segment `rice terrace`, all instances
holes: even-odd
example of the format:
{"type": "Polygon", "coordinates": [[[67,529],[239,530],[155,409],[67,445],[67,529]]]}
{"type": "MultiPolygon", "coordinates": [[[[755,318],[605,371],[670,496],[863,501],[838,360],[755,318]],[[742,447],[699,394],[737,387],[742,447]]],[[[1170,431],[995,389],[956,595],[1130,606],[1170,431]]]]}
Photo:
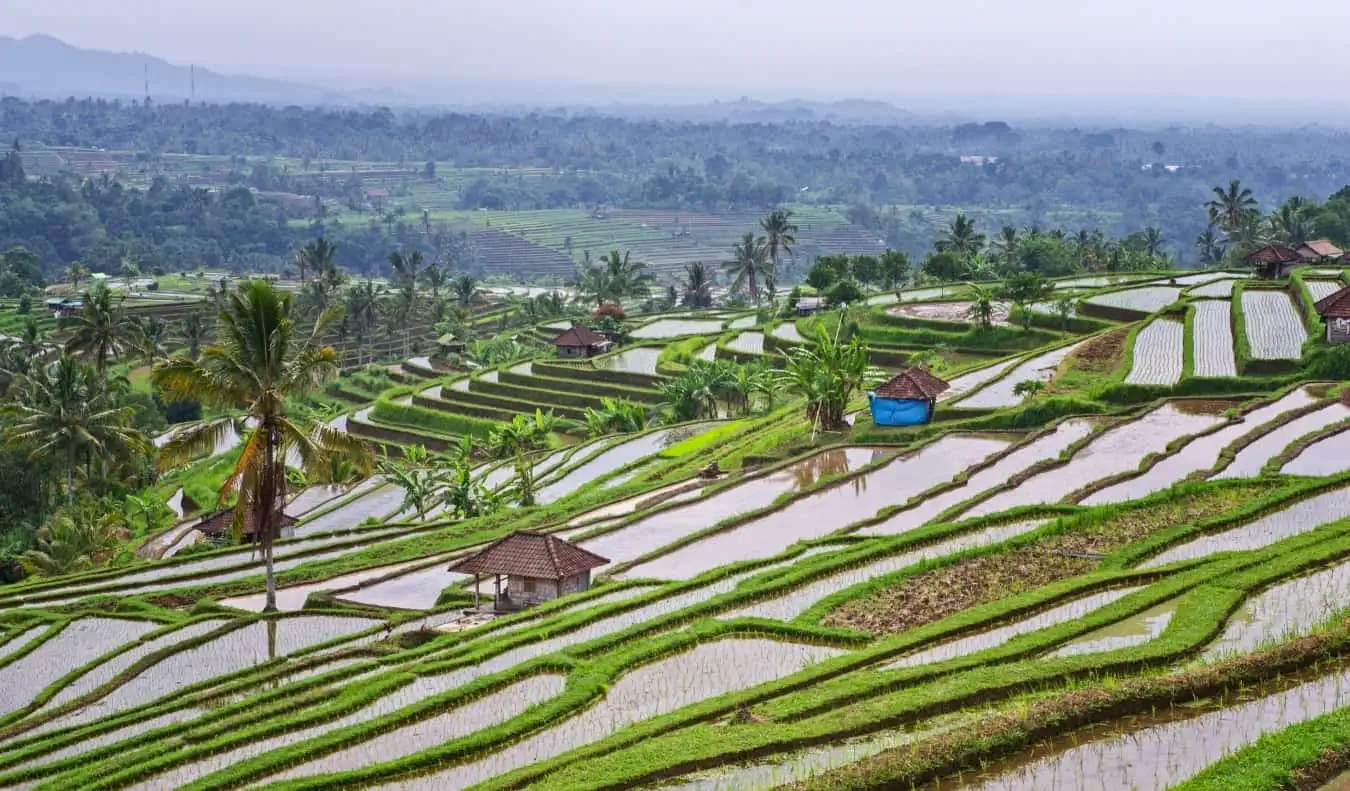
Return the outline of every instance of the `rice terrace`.
{"type": "Polygon", "coordinates": [[[0,97],[0,731],[0,791],[303,789],[790,791],[1344,791],[1350,788],[1350,192],[1342,132],[1208,126],[1132,129],[912,121],[867,102],[765,104],[749,99],[693,108],[478,110],[216,103],[196,96],[229,78],[190,66],[190,96],[151,100],[152,68],[136,60],[136,99],[0,97]]]}

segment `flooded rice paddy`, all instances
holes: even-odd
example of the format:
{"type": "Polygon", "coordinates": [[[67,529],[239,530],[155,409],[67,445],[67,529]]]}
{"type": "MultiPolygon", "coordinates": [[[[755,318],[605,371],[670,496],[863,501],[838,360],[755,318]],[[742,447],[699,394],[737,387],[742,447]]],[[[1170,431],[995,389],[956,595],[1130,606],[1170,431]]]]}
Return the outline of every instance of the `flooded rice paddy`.
{"type": "Polygon", "coordinates": [[[986,515],[1021,505],[1046,504],[1055,503],[1094,481],[1137,468],[1144,458],[1151,453],[1162,453],[1173,440],[1210,428],[1221,420],[1221,416],[1201,413],[1188,413],[1170,403],[1156,408],[1141,418],[1120,425],[1106,431],[1077,451],[1067,464],[1032,476],[1012,489],[1000,493],[964,512],[963,517],[986,515]]]}
{"type": "Polygon", "coordinates": [[[798,541],[820,537],[875,515],[882,507],[899,504],[955,476],[973,464],[1007,447],[1006,440],[952,434],[869,472],[794,501],[779,511],[712,535],[631,569],[628,575],[636,578],[687,579],[724,564],[774,556],[798,541]]]}
{"type": "Polygon", "coordinates": [[[1291,475],[1324,476],[1335,474],[1344,470],[1350,457],[1350,431],[1342,431],[1311,443],[1295,457],[1283,466],[1281,473],[1291,475]]]}
{"type": "Polygon", "coordinates": [[[742,332],[726,344],[726,348],[732,351],[750,354],[764,354],[764,334],[760,332],[742,332]]]}
{"type": "Polygon", "coordinates": [[[1094,296],[1087,299],[1088,303],[1148,314],[1153,313],[1177,301],[1181,295],[1181,288],[1170,286],[1144,286],[1094,296]]]}
{"type": "MultiPolygon", "coordinates": [[[[1226,299],[1231,297],[1234,285],[1240,281],[1236,279],[1221,279],[1191,288],[1187,293],[1189,297],[1220,299],[1226,299]]],[[[1229,307],[1225,306],[1225,312],[1229,307]]]]}
{"type": "MultiPolygon", "coordinates": [[[[1291,421],[1272,430],[1239,451],[1230,465],[1213,478],[1218,479],[1256,477],[1268,461],[1279,454],[1295,440],[1305,435],[1346,419],[1350,417],[1350,408],[1338,401],[1291,421]]],[[[1343,459],[1341,470],[1350,463],[1350,459],[1343,459]]]]}
{"type": "Polygon", "coordinates": [[[795,322],[787,321],[776,326],[772,329],[770,334],[779,339],[792,343],[802,343],[804,340],[797,328],[795,322]]]}
{"type": "Polygon", "coordinates": [[[1132,718],[1137,728],[1122,732],[1120,725],[1079,732],[1035,751],[1054,750],[1050,756],[1023,762],[1008,771],[997,766],[961,781],[949,780],[936,786],[941,789],[978,789],[984,791],[1161,791],[1193,777],[1209,765],[1257,741],[1262,736],[1320,716],[1350,704],[1350,671],[1343,671],[1250,701],[1200,713],[1204,708],[1176,708],[1162,719],[1185,718],[1160,724],[1145,717],[1132,718]],[[1100,732],[1103,737],[1087,743],[1078,743],[1100,732]]]}
{"type": "MultiPolygon", "coordinates": [[[[461,553],[449,552],[437,556],[423,557],[391,565],[371,567],[355,572],[321,580],[278,588],[276,592],[276,604],[280,611],[296,611],[302,609],[311,593],[349,589],[389,575],[437,560],[447,561],[461,553]]],[[[257,593],[225,599],[220,602],[223,606],[260,613],[265,605],[265,593],[257,593]]]]}
{"type": "Polygon", "coordinates": [[[387,789],[432,789],[463,788],[521,766],[539,762],[600,739],[632,723],[664,714],[697,702],[787,676],[842,652],[836,649],[759,639],[725,639],[707,643],[630,671],[613,683],[602,701],[548,729],[479,760],[433,774],[378,786],[387,789]]]}
{"type": "Polygon", "coordinates": [[[954,402],[956,406],[967,408],[992,408],[1014,406],[1022,401],[1022,397],[1013,393],[1017,384],[1026,380],[1048,381],[1053,377],[1057,368],[1080,344],[1072,344],[1033,356],[1018,365],[1001,378],[995,380],[972,394],[954,402]]]}
{"type": "Polygon", "coordinates": [[[1215,467],[1224,448],[1243,436],[1257,430],[1284,414],[1312,403],[1314,399],[1303,389],[1296,389],[1274,402],[1257,408],[1246,414],[1242,421],[1194,439],[1174,454],[1160,460],[1144,473],[1091,494],[1081,502],[1086,505],[1098,505],[1138,499],[1176,484],[1190,475],[1215,467]]]}
{"type": "Polygon", "coordinates": [[[768,506],[783,494],[808,488],[824,475],[840,475],[869,463],[878,457],[881,452],[873,448],[857,447],[823,451],[775,471],[740,483],[690,503],[649,515],[623,528],[584,542],[583,547],[611,560],[612,564],[628,562],[660,547],[736,515],[768,506]]]}
{"type": "Polygon", "coordinates": [[[895,555],[851,569],[835,573],[792,590],[783,595],[723,614],[720,618],[757,617],[787,621],[801,615],[817,602],[828,596],[879,576],[892,573],[925,561],[980,547],[998,543],[1031,531],[1045,524],[1046,520],[1034,520],[987,528],[895,555]]]}
{"type": "Polygon", "coordinates": [[[1105,591],[1085,596],[1006,625],[923,649],[884,666],[883,669],[899,669],[944,661],[972,654],[1002,645],[1015,637],[1082,617],[1143,588],[1134,587],[1105,591]]]}
{"type": "Polygon", "coordinates": [[[1133,363],[1125,381],[1132,384],[1163,385],[1172,385],[1181,379],[1183,367],[1183,323],[1174,319],[1160,318],[1151,322],[1136,335],[1132,359],[1133,363]]]}
{"type": "Polygon", "coordinates": [[[657,452],[710,429],[711,424],[694,424],[654,431],[630,440],[608,446],[565,474],[559,479],[540,488],[536,495],[539,503],[546,504],[579,490],[583,485],[596,480],[646,456],[657,452]]]}
{"type": "Polygon", "coordinates": [[[657,375],[657,365],[662,349],[657,347],[634,347],[616,353],[595,358],[591,361],[597,369],[652,375],[657,375]]]}
{"type": "Polygon", "coordinates": [[[757,316],[751,315],[734,319],[727,325],[728,329],[746,329],[755,326],[758,322],[757,316]]]}
{"type": "Polygon", "coordinates": [[[660,339],[691,335],[715,335],[720,333],[724,323],[719,320],[675,319],[658,319],[658,320],[637,328],[630,333],[631,337],[639,339],[660,339]]]}
{"type": "Polygon", "coordinates": [[[1259,359],[1283,359],[1298,360],[1301,356],[1301,346],[1307,339],[1307,332],[1298,311],[1289,295],[1283,291],[1265,290],[1255,290],[1242,292],[1241,305],[1245,319],[1245,326],[1252,357],[1259,359]]]}
{"type": "Polygon", "coordinates": [[[1141,568],[1154,568],[1178,561],[1200,558],[1220,552],[1248,550],[1264,547],[1286,538],[1313,530],[1322,525],[1350,516],[1350,486],[1313,496],[1256,519],[1247,524],[1212,535],[1202,536],[1163,552],[1142,564],[1141,568]]]}
{"type": "Polygon", "coordinates": [[[0,668],[0,688],[6,691],[0,698],[0,715],[9,714],[24,707],[49,685],[66,675],[70,670],[93,660],[154,630],[156,625],[149,622],[96,617],[84,617],[73,621],[25,655],[0,668]]]}
{"type": "Polygon", "coordinates": [[[1144,644],[1161,635],[1171,621],[1180,603],[1180,598],[1166,601],[1123,620],[1089,633],[1067,643],[1062,647],[1050,653],[1050,657],[1062,657],[1105,652],[1144,644]]]}
{"type": "Polygon", "coordinates": [[[317,515],[296,524],[294,529],[296,536],[301,536],[354,528],[369,518],[381,520],[393,515],[400,507],[404,498],[404,491],[400,487],[392,485],[384,485],[373,489],[364,494],[325,513],[317,515]]]}
{"type": "Polygon", "coordinates": [[[1350,608],[1350,561],[1342,563],[1274,585],[1248,599],[1230,619],[1223,633],[1204,652],[1205,659],[1213,659],[1229,654],[1250,652],[1268,643],[1288,641],[1309,634],[1314,628],[1350,608]]]}
{"type": "Polygon", "coordinates": [[[1013,358],[977,369],[954,378],[949,381],[950,388],[939,396],[938,401],[948,401],[957,399],[974,389],[996,378],[1013,366],[1019,363],[1019,359],[1013,358]]]}

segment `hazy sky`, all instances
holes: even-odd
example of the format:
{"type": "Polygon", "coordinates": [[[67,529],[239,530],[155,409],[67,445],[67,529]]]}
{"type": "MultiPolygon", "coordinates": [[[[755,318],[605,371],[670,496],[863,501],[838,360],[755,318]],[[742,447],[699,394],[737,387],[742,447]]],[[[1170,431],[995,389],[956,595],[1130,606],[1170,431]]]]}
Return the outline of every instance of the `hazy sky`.
{"type": "Polygon", "coordinates": [[[666,98],[786,97],[899,99],[921,94],[1112,95],[1319,101],[1343,106],[1350,90],[1350,62],[1342,39],[1350,24],[1350,3],[1339,0],[1134,0],[1127,2],[1092,0],[641,0],[80,0],[10,0],[0,19],[0,34],[48,33],[80,46],[151,54],[221,70],[340,84],[343,79],[517,83],[650,89],[666,98]]]}

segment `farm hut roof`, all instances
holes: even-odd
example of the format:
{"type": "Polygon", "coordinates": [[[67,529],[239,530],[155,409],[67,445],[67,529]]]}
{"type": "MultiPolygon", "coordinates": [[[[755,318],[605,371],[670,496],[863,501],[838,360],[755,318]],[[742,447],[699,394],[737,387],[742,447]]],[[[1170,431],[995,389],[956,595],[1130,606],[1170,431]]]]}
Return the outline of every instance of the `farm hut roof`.
{"type": "MultiPolygon", "coordinates": [[[[227,536],[231,532],[234,518],[234,508],[228,508],[216,512],[202,519],[194,528],[204,534],[213,537],[227,536]]],[[[246,513],[243,529],[243,535],[247,537],[255,535],[257,531],[257,520],[256,513],[251,507],[246,513]]],[[[294,524],[298,519],[282,512],[279,518],[278,530],[284,529],[294,524]]]]}
{"type": "Polygon", "coordinates": [[[950,387],[949,383],[933,375],[923,368],[915,366],[904,370],[877,388],[875,392],[878,397],[883,398],[910,400],[932,400],[950,387]]]}
{"type": "Polygon", "coordinates": [[[587,347],[608,343],[606,338],[583,326],[574,326],[559,335],[554,341],[554,346],[565,347],[587,347]]]}
{"type": "Polygon", "coordinates": [[[819,297],[803,297],[798,300],[796,307],[800,310],[817,310],[822,308],[824,304],[824,300],[819,297]]]}
{"type": "Polygon", "coordinates": [[[609,560],[552,535],[528,531],[517,531],[487,546],[479,552],[449,566],[449,571],[470,574],[499,575],[513,575],[541,579],[558,580],[575,576],[590,569],[606,564],[609,560]]]}
{"type": "Polygon", "coordinates": [[[1304,257],[1322,257],[1333,258],[1343,256],[1343,251],[1328,240],[1324,239],[1318,240],[1310,240],[1298,246],[1297,250],[1301,253],[1306,252],[1310,254],[1304,257]]]}
{"type": "Polygon", "coordinates": [[[1318,315],[1324,318],[1350,318],[1350,287],[1346,287],[1316,302],[1314,308],[1318,315]]]}
{"type": "Polygon", "coordinates": [[[1253,252],[1246,257],[1245,261],[1249,263],[1276,264],[1293,262],[1302,260],[1302,256],[1294,249],[1283,245],[1276,245],[1272,244],[1263,247],[1253,252]]]}
{"type": "Polygon", "coordinates": [[[443,346],[449,346],[461,344],[464,342],[458,341],[453,333],[446,333],[436,339],[436,344],[443,346]]]}

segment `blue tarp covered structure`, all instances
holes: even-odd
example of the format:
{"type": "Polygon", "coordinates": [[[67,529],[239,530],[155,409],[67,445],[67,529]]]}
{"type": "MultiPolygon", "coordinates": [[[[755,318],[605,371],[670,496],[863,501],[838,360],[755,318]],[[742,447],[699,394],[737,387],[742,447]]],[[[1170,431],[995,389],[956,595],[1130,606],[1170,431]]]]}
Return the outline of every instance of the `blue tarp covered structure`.
{"type": "Polygon", "coordinates": [[[921,425],[931,420],[937,396],[949,388],[949,384],[920,367],[912,367],[902,371],[868,395],[871,414],[874,423],[879,426],[900,426],[921,425]]]}

